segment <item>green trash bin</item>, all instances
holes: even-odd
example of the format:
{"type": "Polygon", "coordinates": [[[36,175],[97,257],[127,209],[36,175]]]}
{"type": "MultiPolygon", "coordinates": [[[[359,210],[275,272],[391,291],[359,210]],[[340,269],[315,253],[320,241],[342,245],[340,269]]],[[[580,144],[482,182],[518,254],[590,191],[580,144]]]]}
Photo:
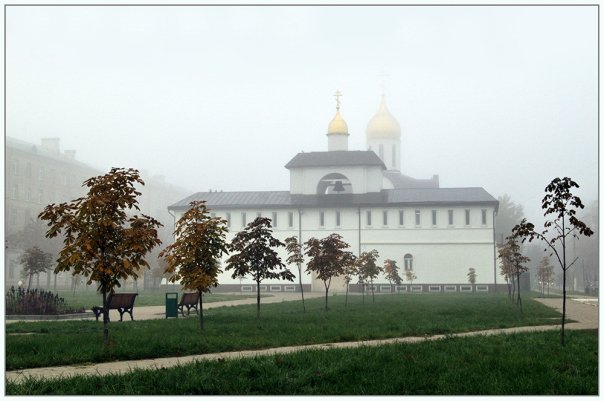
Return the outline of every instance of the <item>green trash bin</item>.
{"type": "Polygon", "coordinates": [[[165,296],[165,308],[166,318],[173,317],[179,318],[178,317],[178,293],[166,293],[165,296]]]}

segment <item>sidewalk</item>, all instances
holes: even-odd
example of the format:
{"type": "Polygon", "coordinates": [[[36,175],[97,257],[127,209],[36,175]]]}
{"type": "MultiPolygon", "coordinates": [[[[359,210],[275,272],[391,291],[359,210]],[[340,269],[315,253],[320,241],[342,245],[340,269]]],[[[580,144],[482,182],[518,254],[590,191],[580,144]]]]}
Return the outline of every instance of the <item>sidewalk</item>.
{"type": "MultiPolygon", "coordinates": [[[[41,378],[52,378],[67,377],[77,375],[101,375],[121,373],[127,373],[135,369],[151,369],[166,368],[195,361],[225,359],[233,359],[265,355],[284,354],[312,349],[323,350],[337,348],[350,348],[362,346],[377,346],[395,343],[413,343],[441,339],[447,337],[464,337],[482,335],[493,335],[509,333],[534,332],[560,329],[560,324],[554,325],[519,327],[504,329],[494,329],[463,333],[417,337],[407,337],[377,340],[318,344],[312,345],[283,347],[260,350],[239,351],[187,356],[183,357],[165,358],[112,362],[90,365],[64,366],[40,368],[6,372],[6,379],[12,381],[19,382],[28,377],[41,378]]],[[[567,312],[569,318],[579,322],[566,324],[567,329],[598,329],[598,309],[597,302],[581,302],[570,299],[567,302],[567,312]]],[[[561,311],[562,307],[562,299],[549,299],[536,299],[544,304],[561,311]]],[[[149,312],[146,316],[156,316],[151,309],[156,307],[149,307],[149,312]]],[[[273,301],[275,302],[285,301],[285,297],[273,301]]]]}

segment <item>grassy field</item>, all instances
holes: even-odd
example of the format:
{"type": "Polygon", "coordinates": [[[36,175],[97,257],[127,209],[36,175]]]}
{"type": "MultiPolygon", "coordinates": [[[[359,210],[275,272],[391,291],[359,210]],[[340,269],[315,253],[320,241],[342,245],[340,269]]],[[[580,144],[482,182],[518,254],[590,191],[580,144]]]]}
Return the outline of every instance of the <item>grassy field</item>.
{"type": "Polygon", "coordinates": [[[29,380],[19,385],[6,383],[6,395],[62,394],[67,395],[182,395],[196,394],[241,395],[484,395],[598,395],[598,338],[596,330],[569,332],[567,346],[563,349],[558,342],[558,332],[529,333],[483,337],[452,338],[415,344],[404,344],[325,351],[307,351],[291,354],[222,361],[198,362],[172,368],[155,370],[136,370],[128,374],[99,377],[90,376],[58,380],[29,380]]]}
{"type": "Polygon", "coordinates": [[[361,304],[361,297],[351,297],[348,307],[344,308],[344,296],[331,296],[329,312],[323,310],[324,300],[320,298],[307,300],[307,313],[302,313],[301,302],[286,302],[262,305],[260,321],[255,318],[255,305],[217,308],[206,311],[205,331],[200,334],[198,318],[194,317],[184,319],[111,322],[110,327],[110,346],[106,349],[102,343],[102,323],[93,321],[52,321],[10,324],[6,326],[6,369],[11,370],[37,367],[188,355],[249,349],[260,349],[280,346],[373,339],[417,335],[443,334],[484,329],[558,323],[560,314],[529,298],[525,299],[522,312],[510,303],[506,296],[487,294],[433,294],[417,296],[377,296],[375,303],[361,304]]]}
{"type": "MultiPolygon", "coordinates": [[[[57,294],[64,299],[67,304],[74,308],[78,308],[82,307],[88,310],[93,306],[98,305],[102,305],[102,295],[93,290],[76,292],[68,291],[58,291],[57,294]]],[[[161,291],[140,291],[135,301],[135,306],[158,306],[165,305],[165,292],[161,291]]],[[[255,294],[252,295],[248,294],[244,295],[234,294],[204,294],[204,303],[208,303],[235,300],[249,298],[256,298],[255,294]]],[[[135,291],[125,291],[119,290],[118,292],[137,292],[135,291]]],[[[179,292],[179,300],[183,293],[179,292]]]]}

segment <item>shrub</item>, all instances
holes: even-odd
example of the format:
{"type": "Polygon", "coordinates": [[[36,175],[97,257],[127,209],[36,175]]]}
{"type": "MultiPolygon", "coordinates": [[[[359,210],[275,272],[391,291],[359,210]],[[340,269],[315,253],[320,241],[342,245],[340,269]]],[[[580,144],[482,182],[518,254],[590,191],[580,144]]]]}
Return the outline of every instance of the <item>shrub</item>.
{"type": "Polygon", "coordinates": [[[80,313],[86,310],[83,308],[73,309],[68,306],[63,299],[49,291],[34,289],[33,290],[20,288],[16,289],[12,285],[6,294],[6,315],[51,315],[73,313],[80,313]]]}

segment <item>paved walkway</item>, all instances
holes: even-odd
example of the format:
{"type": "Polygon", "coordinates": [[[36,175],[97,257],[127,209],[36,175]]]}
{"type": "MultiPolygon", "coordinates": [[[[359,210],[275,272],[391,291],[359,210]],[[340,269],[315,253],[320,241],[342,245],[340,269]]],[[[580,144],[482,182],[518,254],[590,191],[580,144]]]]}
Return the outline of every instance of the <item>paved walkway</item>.
{"type": "MultiPolygon", "coordinates": [[[[129,372],[135,369],[150,369],[165,368],[188,363],[195,361],[225,359],[234,359],[264,355],[283,354],[312,349],[321,350],[339,348],[350,348],[362,346],[376,346],[395,343],[414,343],[424,341],[441,339],[447,337],[464,337],[480,335],[495,335],[509,333],[534,332],[560,329],[560,324],[553,325],[521,327],[485,330],[463,333],[417,337],[407,337],[377,340],[336,343],[283,347],[260,350],[238,351],[180,357],[112,362],[90,365],[64,366],[40,368],[6,372],[6,379],[19,382],[27,377],[42,378],[52,378],[67,377],[77,375],[103,375],[129,372]]],[[[581,301],[569,299],[567,303],[567,311],[569,319],[576,320],[578,323],[568,323],[565,328],[572,329],[598,329],[598,303],[596,298],[581,301]]],[[[562,299],[537,299],[542,303],[561,311],[562,307],[562,299]]],[[[143,316],[152,316],[163,315],[164,311],[158,312],[149,307],[149,313],[144,314],[139,312],[136,317],[143,320],[143,316]]],[[[273,302],[285,301],[288,297],[275,298],[273,302]]],[[[292,299],[297,299],[292,293],[283,295],[292,295],[292,299]]],[[[313,293],[320,297],[321,293],[313,293]]],[[[214,305],[214,307],[225,305],[214,305]]]]}

